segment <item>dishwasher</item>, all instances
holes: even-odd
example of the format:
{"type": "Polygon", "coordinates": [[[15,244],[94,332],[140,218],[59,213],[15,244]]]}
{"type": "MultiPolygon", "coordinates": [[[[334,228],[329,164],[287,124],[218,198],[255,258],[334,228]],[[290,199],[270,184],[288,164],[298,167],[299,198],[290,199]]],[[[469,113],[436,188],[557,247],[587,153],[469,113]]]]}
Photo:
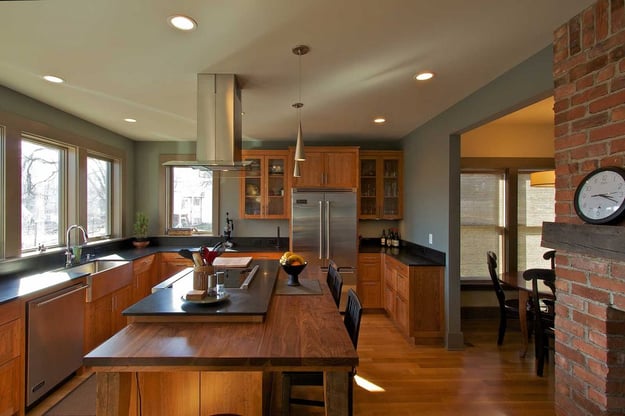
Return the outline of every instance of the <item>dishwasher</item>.
{"type": "Polygon", "coordinates": [[[26,407],[30,406],[39,399],[82,366],[83,349],[85,289],[89,286],[83,283],[59,290],[55,292],[27,302],[27,351],[26,374],[26,407]]]}

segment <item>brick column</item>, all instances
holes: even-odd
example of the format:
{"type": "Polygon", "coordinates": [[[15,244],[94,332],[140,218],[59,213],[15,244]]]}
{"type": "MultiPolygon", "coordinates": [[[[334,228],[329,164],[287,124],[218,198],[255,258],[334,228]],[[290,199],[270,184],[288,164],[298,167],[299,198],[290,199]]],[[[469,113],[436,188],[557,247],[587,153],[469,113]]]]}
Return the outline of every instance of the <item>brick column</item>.
{"type": "MultiPolygon", "coordinates": [[[[589,171],[602,166],[625,166],[625,0],[600,0],[554,31],[554,64],[556,192],[556,222],[581,223],[575,213],[572,201],[576,186],[589,171]]],[[[625,264],[607,259],[570,254],[558,251],[556,272],[557,278],[555,401],[557,415],[573,416],[624,415],[625,408],[625,264]]],[[[623,226],[619,224],[605,227],[623,226]]]]}

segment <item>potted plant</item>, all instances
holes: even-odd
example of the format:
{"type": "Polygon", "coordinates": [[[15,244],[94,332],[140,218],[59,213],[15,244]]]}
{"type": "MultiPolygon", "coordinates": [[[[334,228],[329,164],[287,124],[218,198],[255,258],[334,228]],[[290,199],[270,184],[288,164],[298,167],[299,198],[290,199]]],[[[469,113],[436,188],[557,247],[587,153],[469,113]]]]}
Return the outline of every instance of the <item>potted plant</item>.
{"type": "Polygon", "coordinates": [[[149,240],[147,237],[148,232],[149,220],[148,216],[143,212],[139,211],[136,214],[134,226],[134,230],[135,240],[133,241],[133,245],[140,248],[145,247],[149,244],[149,240]]]}

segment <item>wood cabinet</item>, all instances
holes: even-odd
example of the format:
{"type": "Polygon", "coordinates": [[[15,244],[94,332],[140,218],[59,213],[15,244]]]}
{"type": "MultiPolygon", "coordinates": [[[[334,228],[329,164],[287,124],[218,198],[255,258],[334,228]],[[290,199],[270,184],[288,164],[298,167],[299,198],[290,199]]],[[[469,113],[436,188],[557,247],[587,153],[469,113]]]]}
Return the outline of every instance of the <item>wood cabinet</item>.
{"type": "Polygon", "coordinates": [[[384,290],[384,308],[387,314],[395,323],[400,331],[411,341],[418,344],[439,344],[443,342],[445,325],[444,316],[444,268],[440,266],[407,266],[389,255],[384,255],[384,290]]]}
{"type": "MultiPolygon", "coordinates": [[[[332,188],[358,188],[359,152],[359,147],[343,147],[339,146],[333,147],[321,147],[305,147],[305,152],[306,160],[302,162],[298,162],[301,176],[292,178],[292,187],[315,188],[321,187],[332,188]]],[[[289,161],[294,159],[294,148],[290,148],[289,161]]]]}
{"type": "MultiPolygon", "coordinates": [[[[255,260],[279,260],[283,252],[272,251],[270,252],[227,252],[222,254],[221,256],[226,257],[251,257],[255,260]]],[[[287,246],[284,251],[288,250],[287,246]]]]}
{"type": "Polygon", "coordinates": [[[22,352],[24,328],[22,313],[23,309],[23,302],[15,300],[2,305],[0,305],[0,415],[5,415],[10,416],[23,414],[22,407],[24,400],[23,392],[24,380],[24,368],[22,364],[22,352]]]}
{"type": "Polygon", "coordinates": [[[365,309],[379,309],[383,307],[382,295],[381,262],[382,257],[381,253],[360,253],[358,260],[358,269],[357,292],[362,304],[365,309]]]}
{"type": "Polygon", "coordinates": [[[160,252],[159,255],[160,266],[159,269],[160,271],[159,276],[160,282],[183,270],[189,267],[193,267],[193,263],[192,260],[181,257],[178,253],[168,252],[160,252]]]}
{"type": "Polygon", "coordinates": [[[132,303],[136,303],[143,298],[151,294],[152,287],[159,283],[156,259],[156,254],[151,254],[153,255],[146,256],[133,261],[133,275],[132,298],[132,303]]]}
{"type": "Polygon", "coordinates": [[[131,262],[127,264],[98,274],[91,282],[91,286],[88,290],[87,301],[85,305],[85,353],[90,351],[109,338],[126,325],[126,318],[120,313],[133,303],[133,266],[131,262]]]}
{"type": "Polygon", "coordinates": [[[254,219],[284,219],[289,218],[289,192],[288,179],[291,174],[288,161],[289,151],[246,150],[241,152],[243,160],[252,162],[251,167],[241,179],[241,193],[240,214],[241,218],[254,219]]]}
{"type": "Polygon", "coordinates": [[[359,208],[359,219],[379,219],[394,220],[401,219],[403,215],[403,156],[401,151],[360,151],[360,158],[359,208]]]}

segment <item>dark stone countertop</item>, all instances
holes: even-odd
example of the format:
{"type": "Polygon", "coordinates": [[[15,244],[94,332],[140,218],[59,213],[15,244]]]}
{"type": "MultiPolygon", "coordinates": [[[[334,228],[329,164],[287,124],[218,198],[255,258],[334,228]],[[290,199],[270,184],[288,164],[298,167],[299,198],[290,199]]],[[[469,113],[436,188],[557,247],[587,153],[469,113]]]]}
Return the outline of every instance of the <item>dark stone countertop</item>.
{"type": "Polygon", "coordinates": [[[193,269],[189,268],[177,274],[181,276],[169,287],[160,289],[123,311],[123,315],[136,317],[147,316],[164,316],[183,319],[191,315],[235,315],[264,316],[267,312],[273,290],[279,271],[279,267],[277,261],[259,260],[251,263],[250,268],[260,265],[247,289],[233,288],[225,288],[229,298],[222,302],[214,304],[196,304],[183,301],[182,297],[193,287],[193,269]]]}
{"type": "MultiPolygon", "coordinates": [[[[63,266],[64,256],[61,251],[51,251],[29,258],[0,262],[0,304],[27,296],[43,295],[74,280],[80,279],[90,274],[68,272],[63,266]]],[[[145,248],[134,248],[131,243],[132,239],[121,240],[110,243],[84,246],[83,251],[83,260],[81,264],[96,260],[106,260],[133,261],[142,257],[162,252],[176,252],[181,249],[198,250],[201,245],[213,246],[219,239],[212,237],[150,237],[151,245],[145,248]],[[90,259],[86,260],[86,255],[90,255],[90,259]]],[[[228,251],[233,253],[258,252],[283,252],[288,245],[288,239],[281,239],[279,248],[275,245],[275,239],[249,238],[234,239],[233,249],[228,251]]]]}
{"type": "Polygon", "coordinates": [[[382,247],[379,243],[379,239],[367,239],[361,241],[359,248],[359,253],[377,253],[389,255],[406,265],[411,266],[445,266],[445,254],[441,252],[414,244],[408,242],[402,241],[400,247],[382,247]]]}

